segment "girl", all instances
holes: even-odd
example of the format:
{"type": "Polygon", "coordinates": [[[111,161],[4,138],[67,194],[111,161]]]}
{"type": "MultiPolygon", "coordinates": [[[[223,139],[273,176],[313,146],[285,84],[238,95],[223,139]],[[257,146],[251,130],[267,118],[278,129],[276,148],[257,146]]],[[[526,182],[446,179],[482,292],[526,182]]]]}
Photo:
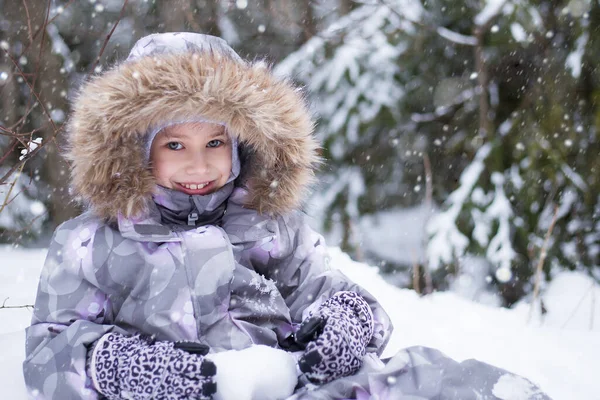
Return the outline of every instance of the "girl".
{"type": "Polygon", "coordinates": [[[219,370],[207,354],[243,349],[253,344],[296,350],[307,347],[298,363],[303,381],[321,384],[358,371],[366,352],[380,354],[392,331],[389,318],[371,295],[328,266],[322,237],[310,230],[298,209],[313,178],[313,169],[319,162],[312,121],[300,92],[288,82],[275,78],[262,63],[246,63],[219,38],[190,33],[150,35],[137,42],[126,62],[86,83],[75,101],[67,130],[73,189],[90,211],[57,227],[42,273],[32,323],[27,330],[25,380],[34,398],[59,399],[99,398],[164,399],[210,398],[217,390],[219,370]],[[300,348],[293,335],[304,320],[310,320],[300,334],[304,341],[300,348]]]}
{"type": "MultiPolygon", "coordinates": [[[[138,41],[125,63],[87,82],[76,99],[67,131],[74,193],[89,207],[86,213],[57,227],[41,276],[32,323],[27,332],[24,378],[33,399],[221,399],[231,359],[219,357],[256,345],[298,353],[297,363],[284,358],[275,369],[297,368],[299,385],[290,399],[399,398],[474,399],[516,398],[513,391],[505,397],[502,390],[515,388],[522,399],[548,399],[525,379],[472,359],[458,364],[435,350],[419,347],[403,350],[385,364],[378,360],[393,330],[389,319],[373,296],[328,266],[322,237],[310,230],[298,209],[314,176],[313,170],[319,161],[310,116],[301,94],[289,82],[275,78],[262,63],[246,63],[219,38],[190,33],[151,35],[138,41]]],[[[286,395],[271,393],[268,398],[285,397],[293,392],[293,384],[286,395]]]]}

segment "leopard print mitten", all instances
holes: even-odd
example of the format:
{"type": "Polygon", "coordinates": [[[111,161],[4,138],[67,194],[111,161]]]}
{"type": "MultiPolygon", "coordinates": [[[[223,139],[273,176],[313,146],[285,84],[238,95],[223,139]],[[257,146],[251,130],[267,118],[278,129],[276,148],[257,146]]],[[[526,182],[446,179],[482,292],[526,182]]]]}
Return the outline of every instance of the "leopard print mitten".
{"type": "Polygon", "coordinates": [[[204,359],[203,354],[197,350],[197,346],[179,346],[171,342],[155,341],[150,338],[139,335],[127,336],[112,332],[101,337],[88,352],[89,367],[88,372],[96,389],[110,400],[123,399],[143,400],[152,399],[178,400],[183,399],[211,399],[216,390],[215,376],[216,368],[213,362],[204,359]]]}
{"type": "Polygon", "coordinates": [[[324,384],[337,378],[354,374],[362,366],[362,361],[366,353],[366,348],[373,335],[374,329],[374,323],[372,311],[366,301],[357,293],[345,291],[337,293],[325,302],[301,324],[300,328],[296,334],[296,341],[300,344],[306,344],[305,352],[299,360],[298,365],[306,378],[311,382],[317,384],[324,384]]]}

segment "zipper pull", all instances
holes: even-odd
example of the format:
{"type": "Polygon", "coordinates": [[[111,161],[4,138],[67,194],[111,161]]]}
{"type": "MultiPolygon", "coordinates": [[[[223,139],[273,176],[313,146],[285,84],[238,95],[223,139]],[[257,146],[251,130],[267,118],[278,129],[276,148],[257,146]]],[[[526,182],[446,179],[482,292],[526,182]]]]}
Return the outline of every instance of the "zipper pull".
{"type": "Polygon", "coordinates": [[[199,218],[199,216],[192,196],[190,194],[189,199],[189,201],[191,206],[191,210],[189,214],[188,215],[188,226],[196,226],[196,222],[199,218]]]}
{"type": "Polygon", "coordinates": [[[196,222],[199,218],[198,213],[196,212],[191,212],[188,216],[188,226],[196,226],[196,222]]]}

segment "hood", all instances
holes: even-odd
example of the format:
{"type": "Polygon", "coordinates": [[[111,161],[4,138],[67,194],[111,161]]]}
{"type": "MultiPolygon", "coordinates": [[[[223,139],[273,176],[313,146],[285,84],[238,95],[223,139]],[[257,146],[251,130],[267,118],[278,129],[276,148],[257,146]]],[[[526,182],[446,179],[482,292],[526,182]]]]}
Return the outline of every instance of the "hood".
{"type": "Polygon", "coordinates": [[[244,62],[220,38],[192,33],[150,35],[137,42],[127,61],[85,83],[74,101],[72,115],[67,126],[67,158],[71,163],[71,182],[73,192],[99,217],[115,221],[118,217],[145,217],[150,210],[157,185],[147,160],[147,144],[156,128],[175,121],[202,120],[223,123],[231,136],[237,140],[243,150],[242,175],[248,194],[245,206],[266,214],[280,215],[300,207],[314,178],[314,170],[319,163],[318,144],[313,135],[313,122],[302,93],[288,81],[274,76],[263,62],[244,62]]]}

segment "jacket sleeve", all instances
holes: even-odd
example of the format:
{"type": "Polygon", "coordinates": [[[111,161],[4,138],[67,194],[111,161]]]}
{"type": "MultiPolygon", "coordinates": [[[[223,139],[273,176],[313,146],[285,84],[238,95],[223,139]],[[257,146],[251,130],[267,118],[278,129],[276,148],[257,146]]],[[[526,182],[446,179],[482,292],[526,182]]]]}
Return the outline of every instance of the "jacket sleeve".
{"type": "Polygon", "coordinates": [[[26,358],[23,364],[24,377],[31,399],[96,399],[100,396],[93,388],[91,381],[86,374],[86,364],[87,346],[111,330],[125,332],[112,324],[112,305],[107,295],[97,288],[95,281],[91,250],[94,242],[94,225],[80,225],[71,220],[58,227],[54,234],[40,278],[31,326],[26,329],[26,358]]]}
{"type": "Polygon", "coordinates": [[[315,309],[323,302],[339,291],[352,291],[361,295],[368,303],[373,311],[375,327],[375,333],[366,351],[381,354],[390,337],[393,328],[389,317],[375,298],[367,291],[353,282],[339,270],[330,268],[326,247],[323,237],[312,230],[306,222],[304,214],[297,212],[269,221],[267,228],[274,234],[270,240],[257,245],[253,264],[259,263],[263,274],[274,281],[289,308],[292,321],[299,324],[311,310],[315,309]]]}

